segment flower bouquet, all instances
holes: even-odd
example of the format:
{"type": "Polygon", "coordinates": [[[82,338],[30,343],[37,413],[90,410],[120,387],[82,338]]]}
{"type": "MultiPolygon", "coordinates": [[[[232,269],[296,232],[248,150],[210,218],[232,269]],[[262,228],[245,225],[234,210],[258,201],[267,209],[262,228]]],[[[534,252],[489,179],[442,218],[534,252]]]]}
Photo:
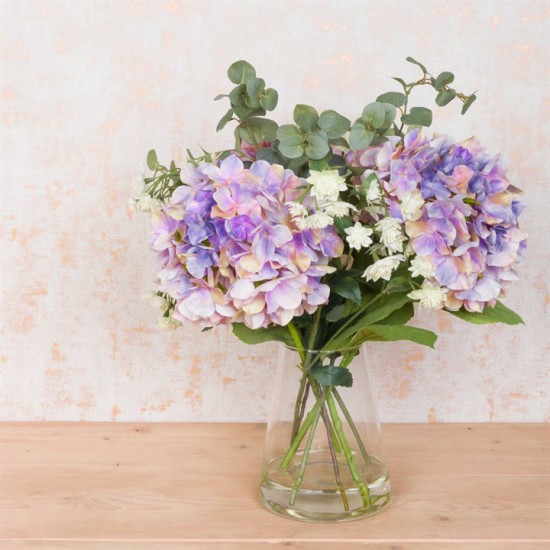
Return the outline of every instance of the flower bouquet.
{"type": "Polygon", "coordinates": [[[412,91],[425,85],[434,89],[438,106],[461,101],[463,115],[477,98],[453,89],[454,74],[446,71],[433,77],[421,62],[407,58],[420,69],[419,79],[410,83],[395,77],[401,90],[384,93],[366,107],[354,122],[333,110],[319,111],[303,103],[294,107],[294,123],[279,125],[264,115],[276,108],[278,96],[245,60],[232,63],[227,72],[234,89],[214,99],[229,101],[230,107],[217,126],[217,131],[234,122],[235,145],[227,150],[195,156],[189,151],[186,166],[162,165],[152,149],[146,158],[150,174],[139,179],[139,190],[130,203],[137,210],[152,213],[151,247],[157,254],[158,273],[155,297],[161,306],[163,323],[172,328],[192,321],[205,329],[231,324],[235,335],[248,345],[272,341],[282,342],[274,405],[268,426],[261,490],[263,505],[281,515],[311,521],[343,521],[367,516],[382,509],[390,500],[390,484],[379,441],[379,426],[364,364],[360,364],[365,341],[409,341],[433,347],[437,336],[430,331],[407,325],[414,313],[414,302],[422,308],[439,309],[470,323],[522,323],[521,318],[499,301],[509,283],[517,278],[515,266],[526,246],[526,235],[519,229],[517,219],[522,209],[518,189],[509,182],[498,158],[489,154],[474,137],[459,143],[447,135],[426,135],[421,130],[432,123],[432,110],[411,104],[412,91]]]}

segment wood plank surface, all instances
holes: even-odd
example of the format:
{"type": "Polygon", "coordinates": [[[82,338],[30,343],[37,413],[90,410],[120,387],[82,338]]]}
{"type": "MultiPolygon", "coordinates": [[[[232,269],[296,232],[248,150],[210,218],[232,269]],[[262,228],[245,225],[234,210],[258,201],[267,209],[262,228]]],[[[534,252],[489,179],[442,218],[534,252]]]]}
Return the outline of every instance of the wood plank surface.
{"type": "Polygon", "coordinates": [[[550,478],[549,424],[400,424],[383,426],[394,496],[391,505],[377,516],[349,524],[308,524],[280,518],[262,509],[257,496],[264,431],[263,424],[136,424],[114,423],[4,423],[0,427],[0,548],[26,549],[126,550],[132,548],[181,548],[195,550],[267,548],[280,545],[299,550],[346,548],[367,548],[371,550],[512,550],[549,548],[550,478]]]}

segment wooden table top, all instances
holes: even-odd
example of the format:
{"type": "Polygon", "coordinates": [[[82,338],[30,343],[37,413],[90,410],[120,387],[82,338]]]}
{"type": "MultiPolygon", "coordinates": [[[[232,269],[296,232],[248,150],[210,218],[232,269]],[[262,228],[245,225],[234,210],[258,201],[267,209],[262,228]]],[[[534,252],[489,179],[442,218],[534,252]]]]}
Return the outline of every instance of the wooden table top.
{"type": "Polygon", "coordinates": [[[333,550],[361,548],[368,550],[541,550],[550,548],[549,424],[385,424],[384,435],[393,488],[393,501],[385,511],[371,518],[345,524],[308,524],[277,517],[261,508],[257,495],[265,425],[256,424],[2,423],[0,427],[0,548],[108,550],[153,549],[228,550],[282,547],[303,550],[333,550]]]}

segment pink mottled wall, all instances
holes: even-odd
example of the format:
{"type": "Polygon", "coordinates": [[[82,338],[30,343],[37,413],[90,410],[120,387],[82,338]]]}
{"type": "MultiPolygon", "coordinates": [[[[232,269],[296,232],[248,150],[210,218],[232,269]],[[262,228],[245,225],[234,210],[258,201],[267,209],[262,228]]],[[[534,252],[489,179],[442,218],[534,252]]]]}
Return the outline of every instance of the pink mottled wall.
{"type": "Polygon", "coordinates": [[[146,247],[148,219],[131,215],[126,206],[131,181],[148,149],[155,146],[161,159],[182,161],[186,147],[222,148],[231,142],[231,133],[215,134],[214,127],[227,107],[211,99],[228,88],[224,70],[233,60],[245,57],[280,93],[279,121],[288,121],[294,102],[335,108],[351,117],[392,83],[388,76],[417,74],[403,59],[410,54],[437,70],[454,70],[460,90],[479,90],[479,100],[467,118],[460,117],[457,105],[437,110],[435,128],[463,138],[475,133],[494,151],[505,150],[512,179],[527,190],[524,227],[531,237],[529,259],[522,269],[523,280],[512,289],[508,303],[525,317],[526,327],[497,326],[478,329],[441,314],[423,313],[417,322],[442,333],[437,351],[401,344],[372,344],[372,364],[384,421],[537,421],[548,419],[547,396],[549,225],[548,45],[549,3],[544,1],[255,1],[5,1],[1,2],[1,282],[0,420],[140,420],[163,421],[208,420],[256,421],[266,418],[276,346],[246,347],[222,329],[202,334],[191,326],[174,333],[157,329],[156,314],[141,296],[151,288],[153,261],[146,247]]]}

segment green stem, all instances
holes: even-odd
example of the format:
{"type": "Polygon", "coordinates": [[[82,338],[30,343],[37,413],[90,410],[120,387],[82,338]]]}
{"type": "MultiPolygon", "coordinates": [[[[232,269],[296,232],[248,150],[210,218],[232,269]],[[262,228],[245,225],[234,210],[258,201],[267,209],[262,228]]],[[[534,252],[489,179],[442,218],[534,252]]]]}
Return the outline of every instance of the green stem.
{"type": "Polygon", "coordinates": [[[327,400],[328,406],[335,430],[339,437],[343,452],[349,467],[351,476],[354,481],[357,485],[364,505],[368,507],[371,503],[369,489],[362,479],[356,464],[355,458],[345,435],[339,415],[333,398],[330,392],[328,393],[327,400]]]}
{"type": "Polygon", "coordinates": [[[335,387],[333,390],[333,394],[353,433],[362,456],[366,465],[372,462],[356,426],[348,410],[339,393],[335,387]]]}
{"type": "Polygon", "coordinates": [[[322,407],[326,398],[326,392],[323,392],[323,396],[315,405],[320,405],[315,412],[315,414],[312,418],[310,434],[309,435],[296,478],[291,493],[290,504],[292,507],[295,503],[298,491],[300,488],[303,481],[304,474],[312,444],[314,439],[316,426],[317,426],[321,413],[322,407]]]}
{"type": "Polygon", "coordinates": [[[300,335],[297,329],[293,323],[289,321],[287,327],[294,342],[298,351],[300,357],[303,363],[305,361],[305,357],[304,348],[300,335]]]}
{"type": "Polygon", "coordinates": [[[295,404],[293,423],[291,434],[291,443],[297,435],[301,421],[303,417],[309,389],[308,377],[307,373],[303,373],[300,383],[299,389],[295,404]]]}
{"type": "Polygon", "coordinates": [[[279,466],[280,470],[286,469],[296,452],[302,440],[310,427],[313,423],[316,417],[320,416],[320,411],[324,400],[318,400],[310,411],[292,443],[279,466]]]}

